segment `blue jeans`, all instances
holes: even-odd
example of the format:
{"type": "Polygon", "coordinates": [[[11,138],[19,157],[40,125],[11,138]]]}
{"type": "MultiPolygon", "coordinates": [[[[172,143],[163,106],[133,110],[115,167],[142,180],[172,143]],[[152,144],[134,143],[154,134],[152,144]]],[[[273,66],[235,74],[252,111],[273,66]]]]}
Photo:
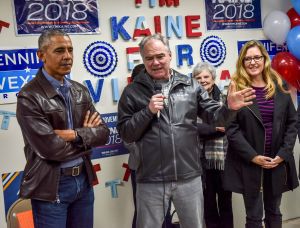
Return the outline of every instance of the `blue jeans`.
{"type": "Polygon", "coordinates": [[[162,227],[164,218],[169,206],[169,202],[171,199],[173,203],[179,218],[181,228],[203,228],[203,198],[201,176],[187,180],[162,183],[137,183],[137,228],[157,228],[162,227]]]}
{"type": "Polygon", "coordinates": [[[58,198],[57,202],[51,202],[32,199],[31,201],[35,228],[66,228],[64,227],[73,228],[93,228],[93,210],[94,196],[93,187],[90,187],[88,182],[86,173],[82,172],[81,174],[75,177],[71,176],[61,176],[59,185],[58,198]]]}

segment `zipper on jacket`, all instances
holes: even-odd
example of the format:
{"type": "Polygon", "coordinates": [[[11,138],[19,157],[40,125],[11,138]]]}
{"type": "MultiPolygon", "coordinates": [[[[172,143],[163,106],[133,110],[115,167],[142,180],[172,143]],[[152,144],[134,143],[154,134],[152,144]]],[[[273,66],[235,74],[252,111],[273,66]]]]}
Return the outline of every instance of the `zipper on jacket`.
{"type": "Polygon", "coordinates": [[[59,187],[60,177],[61,175],[60,174],[61,170],[60,172],[60,167],[58,167],[58,176],[57,174],[58,178],[57,176],[56,187],[56,197],[55,201],[58,205],[60,202],[58,191],[59,187]]]}
{"type": "Polygon", "coordinates": [[[57,193],[55,202],[58,204],[60,204],[60,202],[59,195],[57,193]]]}
{"type": "MultiPolygon", "coordinates": [[[[183,83],[183,81],[177,81],[173,78],[173,81],[169,90],[168,100],[169,118],[169,123],[171,130],[172,148],[172,150],[174,158],[173,162],[174,166],[175,180],[177,181],[178,178],[177,173],[177,164],[176,160],[175,145],[174,134],[172,122],[173,115],[172,108],[173,104],[171,100],[171,93],[174,88],[178,85],[181,84],[188,85],[187,83],[183,83]]],[[[173,76],[174,78],[175,76],[176,72],[173,76]]]]}
{"type": "Polygon", "coordinates": [[[286,186],[288,181],[287,180],[288,173],[287,175],[287,169],[286,164],[283,164],[285,169],[285,184],[286,186]]]}
{"type": "MultiPolygon", "coordinates": [[[[265,149],[266,135],[266,131],[262,121],[260,119],[248,106],[247,107],[253,114],[258,120],[262,125],[262,126],[264,130],[264,151],[265,153],[265,149]]],[[[264,171],[262,166],[261,168],[261,177],[260,188],[260,192],[263,192],[263,179],[264,181],[263,175],[264,171]]]]}
{"type": "Polygon", "coordinates": [[[178,179],[177,174],[177,165],[176,158],[175,147],[174,132],[172,122],[171,120],[173,119],[173,115],[172,108],[173,105],[170,94],[171,94],[172,89],[176,86],[175,85],[171,86],[171,87],[169,91],[168,101],[169,107],[169,123],[171,130],[172,147],[172,150],[174,158],[173,160],[174,168],[175,180],[177,180],[178,179]]]}

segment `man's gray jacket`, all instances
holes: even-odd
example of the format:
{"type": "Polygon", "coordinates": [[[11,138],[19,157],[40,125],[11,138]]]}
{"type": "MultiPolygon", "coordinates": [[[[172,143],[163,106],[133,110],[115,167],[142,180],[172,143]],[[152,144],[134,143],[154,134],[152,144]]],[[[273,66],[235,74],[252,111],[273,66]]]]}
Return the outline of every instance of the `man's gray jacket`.
{"type": "Polygon", "coordinates": [[[207,92],[193,79],[187,76],[181,74],[173,70],[173,82],[170,89],[168,100],[168,109],[162,109],[159,120],[156,114],[152,114],[148,106],[150,100],[154,93],[154,83],[150,76],[145,72],[141,72],[132,83],[125,88],[120,99],[118,107],[118,121],[117,128],[123,140],[128,143],[132,142],[136,142],[136,149],[135,153],[138,153],[137,182],[155,182],[184,180],[196,177],[202,174],[202,169],[200,159],[200,143],[197,128],[197,116],[214,119],[217,126],[222,126],[235,113],[230,111],[224,106],[220,107],[219,103],[210,99],[207,92]]]}

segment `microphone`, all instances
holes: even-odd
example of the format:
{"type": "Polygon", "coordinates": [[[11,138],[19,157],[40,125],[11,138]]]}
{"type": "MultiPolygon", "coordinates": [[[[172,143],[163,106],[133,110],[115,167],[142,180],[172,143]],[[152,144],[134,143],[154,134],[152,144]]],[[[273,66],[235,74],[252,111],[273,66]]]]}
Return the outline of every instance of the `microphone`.
{"type": "MultiPolygon", "coordinates": [[[[162,93],[162,85],[161,84],[155,83],[154,86],[154,94],[157,94],[162,93]]],[[[160,110],[158,110],[157,114],[157,118],[160,118],[160,110]]]]}

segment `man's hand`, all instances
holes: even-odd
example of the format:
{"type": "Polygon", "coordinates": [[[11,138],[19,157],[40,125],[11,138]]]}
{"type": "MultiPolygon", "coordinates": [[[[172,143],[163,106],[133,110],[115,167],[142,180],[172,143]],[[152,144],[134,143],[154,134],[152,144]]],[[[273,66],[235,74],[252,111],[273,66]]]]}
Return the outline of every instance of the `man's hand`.
{"type": "Polygon", "coordinates": [[[223,132],[225,132],[225,127],[216,127],[216,131],[223,132]]]}
{"type": "Polygon", "coordinates": [[[100,116],[98,112],[94,112],[93,114],[90,114],[90,111],[86,111],[88,112],[86,113],[83,125],[83,127],[88,127],[90,128],[99,126],[102,122],[100,116]]]}
{"type": "Polygon", "coordinates": [[[158,111],[163,109],[164,108],[163,101],[164,97],[163,94],[159,93],[160,94],[156,94],[151,97],[150,101],[148,106],[149,106],[150,111],[154,114],[156,114],[158,111]]]}
{"type": "Polygon", "coordinates": [[[59,136],[66,141],[74,141],[76,137],[76,135],[75,131],[71,129],[66,129],[68,130],[54,130],[55,133],[59,136]]]}
{"type": "Polygon", "coordinates": [[[250,101],[256,97],[255,92],[255,90],[251,88],[247,88],[237,92],[235,83],[232,81],[231,80],[228,91],[227,101],[229,109],[235,110],[239,110],[241,108],[245,106],[251,105],[254,102],[250,101]]]}
{"type": "MultiPolygon", "coordinates": [[[[102,122],[100,116],[98,112],[94,112],[91,116],[90,114],[90,111],[87,111],[86,115],[84,120],[83,127],[90,127],[90,128],[99,126],[102,122]]],[[[68,130],[54,130],[55,133],[60,137],[66,141],[74,141],[76,138],[76,134],[75,130],[71,129],[66,129],[68,130]]]]}

